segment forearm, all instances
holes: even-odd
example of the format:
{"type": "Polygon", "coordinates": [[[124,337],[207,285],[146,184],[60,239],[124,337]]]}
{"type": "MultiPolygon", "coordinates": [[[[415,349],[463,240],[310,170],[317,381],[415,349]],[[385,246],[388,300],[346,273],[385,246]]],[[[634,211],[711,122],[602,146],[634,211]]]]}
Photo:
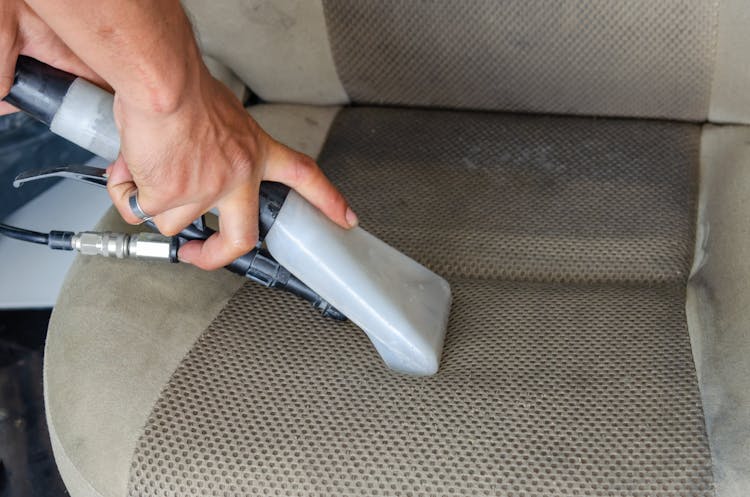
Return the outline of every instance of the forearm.
{"type": "Polygon", "coordinates": [[[112,86],[122,104],[148,112],[167,114],[177,109],[184,98],[188,98],[192,92],[187,90],[204,70],[190,24],[178,0],[27,0],[27,4],[33,8],[37,13],[78,56],[112,86]]]}

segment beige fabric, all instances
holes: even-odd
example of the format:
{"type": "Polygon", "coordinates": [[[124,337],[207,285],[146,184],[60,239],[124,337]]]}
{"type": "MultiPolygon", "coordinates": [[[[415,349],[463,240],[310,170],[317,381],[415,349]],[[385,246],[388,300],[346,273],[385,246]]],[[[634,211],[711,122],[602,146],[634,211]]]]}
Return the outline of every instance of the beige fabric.
{"type": "Polygon", "coordinates": [[[569,285],[453,279],[454,305],[440,371],[435,377],[416,378],[399,375],[385,368],[365,335],[350,324],[324,320],[303,301],[250,285],[240,290],[182,363],[155,407],[134,455],[129,492],[130,497],[224,496],[456,496],[712,497],[711,468],[698,392],[684,320],[684,287],[668,286],[569,285]]]}
{"type": "Polygon", "coordinates": [[[706,416],[706,423],[713,456],[717,497],[745,497],[750,486],[750,358],[750,334],[748,328],[750,321],[750,230],[748,222],[748,200],[750,196],[750,128],[706,126],[703,130],[701,160],[701,180],[695,262],[688,288],[687,306],[690,332],[706,416]]]}
{"type": "Polygon", "coordinates": [[[711,122],[750,123],[750,4],[745,0],[721,0],[720,5],[718,24],[718,37],[716,51],[716,58],[709,117],[711,122]]]}
{"type": "MultiPolygon", "coordinates": [[[[129,464],[135,444],[153,404],[178,363],[234,292],[246,280],[225,271],[204,272],[185,265],[170,265],[83,258],[79,257],[68,275],[50,325],[45,358],[45,389],[48,423],[57,464],[70,494],[75,497],[111,497],[124,495],[129,464]]],[[[264,105],[249,109],[251,114],[277,139],[314,157],[318,155],[337,109],[264,105]]],[[[131,230],[113,210],[100,223],[99,229],[131,230]]]]}
{"type": "Polygon", "coordinates": [[[296,150],[315,158],[319,155],[333,121],[341,107],[320,107],[297,105],[266,105],[253,106],[249,108],[249,112],[262,128],[277,140],[296,150]]]}
{"type": "Polygon", "coordinates": [[[203,60],[213,77],[225,84],[230,90],[241,102],[245,101],[247,94],[247,89],[244,83],[233,71],[216,59],[208,56],[204,56],[203,60]]]}
{"type": "MultiPolygon", "coordinates": [[[[552,2],[541,0],[433,0],[428,2],[393,0],[354,2],[347,0],[323,0],[336,66],[347,93],[354,102],[379,104],[592,115],[654,117],[703,121],[707,116],[713,70],[718,2],[699,0],[568,0],[552,2]]],[[[739,57],[749,52],[750,43],[732,48],[739,57]]]]}
{"type": "Polygon", "coordinates": [[[365,227],[451,279],[455,300],[439,374],[429,378],[404,377],[386,369],[365,336],[352,324],[322,319],[306,302],[250,284],[239,291],[182,362],[154,408],[134,454],[129,491],[131,496],[224,495],[457,495],[712,496],[711,465],[685,319],[684,296],[692,245],[692,222],[700,127],[692,125],[637,121],[497,115],[433,111],[357,108],[340,111],[319,160],[323,168],[353,201],[365,227]]]}
{"type": "Polygon", "coordinates": [[[192,16],[204,53],[220,61],[232,69],[262,99],[272,102],[289,102],[326,105],[346,103],[348,99],[337,75],[330,49],[321,0],[224,0],[216,2],[201,0],[184,0],[183,4],[192,16]]]}
{"type": "MultiPolygon", "coordinates": [[[[124,495],[127,478],[127,466],[144,423],[163,386],[195,340],[245,280],[225,271],[208,273],[186,265],[119,261],[79,257],[71,268],[51,320],[45,352],[45,390],[48,422],[55,454],[62,476],[72,495],[113,497],[124,495]]],[[[129,229],[113,210],[100,222],[100,227],[115,231],[129,229]]]]}
{"type": "Polygon", "coordinates": [[[699,125],[644,121],[397,109],[359,108],[341,110],[320,159],[323,169],[362,215],[362,226],[443,276],[574,282],[684,282],[689,274],[692,249],[693,213],[700,140],[699,125]]]}

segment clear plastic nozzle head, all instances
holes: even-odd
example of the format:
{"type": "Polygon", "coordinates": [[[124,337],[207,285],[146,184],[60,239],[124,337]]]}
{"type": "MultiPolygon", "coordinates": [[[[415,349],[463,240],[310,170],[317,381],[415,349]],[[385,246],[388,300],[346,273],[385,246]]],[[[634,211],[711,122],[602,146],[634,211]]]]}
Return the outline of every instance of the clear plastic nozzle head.
{"type": "Polygon", "coordinates": [[[447,327],[451,303],[451,288],[444,279],[361,228],[346,230],[337,226],[293,190],[289,195],[266,238],[266,243],[273,256],[296,276],[343,313],[366,333],[389,368],[400,372],[415,375],[430,375],[437,372],[447,327]]]}

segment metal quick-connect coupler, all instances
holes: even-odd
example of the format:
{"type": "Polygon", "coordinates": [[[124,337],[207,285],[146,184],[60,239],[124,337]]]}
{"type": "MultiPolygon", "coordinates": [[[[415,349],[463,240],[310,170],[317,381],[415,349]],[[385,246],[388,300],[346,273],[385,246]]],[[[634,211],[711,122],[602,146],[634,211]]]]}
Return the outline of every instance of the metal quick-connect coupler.
{"type": "Polygon", "coordinates": [[[144,260],[153,260],[177,262],[177,251],[179,247],[179,241],[177,237],[168,237],[155,233],[138,233],[134,234],[103,232],[81,232],[72,237],[72,247],[83,255],[97,255],[122,259],[129,258],[144,260]]]}

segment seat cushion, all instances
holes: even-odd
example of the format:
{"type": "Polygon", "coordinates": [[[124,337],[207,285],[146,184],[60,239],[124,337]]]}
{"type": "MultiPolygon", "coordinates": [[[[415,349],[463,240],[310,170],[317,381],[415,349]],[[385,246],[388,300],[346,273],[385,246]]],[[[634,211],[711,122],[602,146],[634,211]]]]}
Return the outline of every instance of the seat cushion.
{"type": "Polygon", "coordinates": [[[453,279],[454,304],[440,372],[432,378],[408,378],[385,369],[366,337],[352,325],[323,321],[312,309],[292,297],[275,295],[251,284],[239,291],[185,358],[159,399],[135,450],[130,473],[130,495],[188,495],[194,488],[203,495],[592,495],[711,495],[710,459],[684,316],[684,290],[675,286],[645,288],[618,286],[601,287],[536,283],[453,279]]]}
{"type": "Polygon", "coordinates": [[[365,215],[362,226],[444,276],[567,282],[662,283],[686,280],[691,260],[700,130],[698,126],[661,122],[544,117],[477,113],[378,109],[349,109],[339,114],[320,160],[329,176],[365,215]]]}
{"type": "MultiPolygon", "coordinates": [[[[324,319],[302,301],[249,283],[240,288],[208,326],[192,331],[184,355],[163,378],[159,395],[147,397],[141,385],[155,381],[151,368],[132,369],[129,383],[111,383],[107,371],[66,350],[65,341],[98,342],[116,337],[132,357],[152,356],[162,333],[170,333],[170,312],[182,313],[179,292],[190,298],[188,283],[173,279],[174,297],[138,299],[138,315],[160,317],[148,327],[136,329],[127,296],[137,278],[168,278],[134,263],[92,295],[84,289],[89,278],[106,276],[105,265],[69,279],[62,307],[71,301],[108,302],[107,313],[120,317],[103,327],[58,308],[50,330],[46,363],[48,418],[59,442],[55,457],[78,468],[77,489],[91,481],[100,495],[244,495],[254,493],[280,495],[548,495],[712,495],[711,461],[684,313],[685,289],[691,258],[700,128],[692,125],[646,121],[539,117],[438,111],[355,108],[339,111],[319,159],[325,170],[352,200],[365,228],[451,280],[455,297],[441,368],[434,378],[411,378],[387,371],[362,332],[353,325],[324,319]],[[119,442],[128,459],[99,452],[101,465],[89,463],[92,440],[117,432],[119,427],[81,414],[98,410],[70,393],[77,388],[94,389],[111,411],[147,403],[139,429],[119,442]]],[[[117,348],[100,348],[96,364],[121,362],[117,348]]],[[[227,292],[226,282],[206,282],[204,292],[227,292]]]]}

